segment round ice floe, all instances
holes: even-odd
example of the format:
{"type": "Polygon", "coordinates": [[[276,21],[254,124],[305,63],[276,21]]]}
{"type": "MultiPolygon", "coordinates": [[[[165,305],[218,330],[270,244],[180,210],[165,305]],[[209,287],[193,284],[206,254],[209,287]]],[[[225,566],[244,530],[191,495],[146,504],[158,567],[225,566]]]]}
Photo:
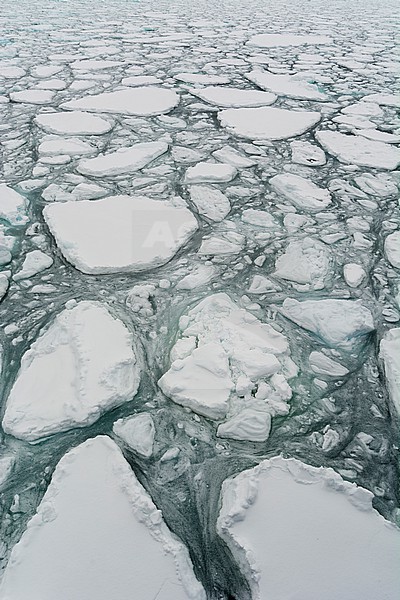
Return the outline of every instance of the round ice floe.
{"type": "Polygon", "coordinates": [[[50,133],[65,135],[101,135],[111,130],[112,126],[108,121],[99,117],[86,112],[76,111],[71,112],[63,112],[45,113],[37,115],[35,119],[36,124],[46,131],[50,133]]]}
{"type": "Polygon", "coordinates": [[[202,89],[190,89],[190,93],[211,104],[222,107],[258,107],[272,104],[276,100],[276,96],[270,93],[257,90],[253,90],[223,87],[206,87],[202,89]]]}
{"type": "Polygon", "coordinates": [[[234,134],[246,138],[253,140],[276,140],[285,139],[299,135],[303,133],[314,126],[321,118],[320,113],[308,111],[294,111],[269,107],[263,107],[259,108],[233,108],[221,111],[217,114],[222,125],[234,134]]]}
{"type": "Polygon", "coordinates": [[[278,47],[306,45],[315,45],[328,44],[332,41],[330,37],[318,35],[300,35],[281,33],[275,34],[261,34],[251,37],[248,43],[249,45],[261,47],[265,48],[278,47]]]}
{"type": "Polygon", "coordinates": [[[345,481],[331,469],[311,467],[297,460],[275,457],[224,482],[222,490],[222,503],[217,525],[218,532],[228,545],[249,581],[253,598],[280,600],[294,599],[321,600],[356,599],[373,600],[379,599],[395,600],[400,588],[400,572],[397,564],[400,551],[400,531],[372,508],[372,492],[345,481]],[[315,579],[315,573],[324,574],[323,592],[315,579]]]}
{"type": "Polygon", "coordinates": [[[84,111],[145,116],[157,115],[169,112],[179,103],[180,98],[178,94],[172,90],[159,87],[147,86],[149,87],[142,87],[130,88],[88,96],[75,100],[68,101],[61,105],[61,108],[84,111]]]}
{"type": "Polygon", "coordinates": [[[162,265],[169,261],[197,229],[197,220],[187,208],[175,206],[168,201],[159,201],[140,196],[113,196],[101,200],[55,203],[45,206],[44,217],[61,251],[66,259],[82,272],[92,274],[142,271],[162,265]]]}
{"type": "Polygon", "coordinates": [[[316,138],[326,150],[340,161],[346,163],[357,165],[390,170],[395,170],[400,163],[400,149],[379,141],[368,140],[364,137],[353,135],[348,135],[329,130],[316,131],[316,138]]]}
{"type": "Polygon", "coordinates": [[[57,315],[48,329],[40,335],[23,357],[18,375],[7,401],[3,422],[3,428],[5,432],[28,441],[32,441],[73,428],[92,424],[106,411],[132,399],[138,389],[140,372],[132,345],[133,337],[121,321],[113,317],[103,305],[97,302],[83,301],[57,315]]]}

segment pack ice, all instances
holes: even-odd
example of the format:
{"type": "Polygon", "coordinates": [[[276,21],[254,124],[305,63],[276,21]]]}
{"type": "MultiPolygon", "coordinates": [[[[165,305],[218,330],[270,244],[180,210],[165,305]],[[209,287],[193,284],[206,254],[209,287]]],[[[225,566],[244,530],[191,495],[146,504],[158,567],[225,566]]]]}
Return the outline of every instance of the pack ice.
{"type": "Polygon", "coordinates": [[[122,322],[111,315],[105,306],[98,302],[83,301],[70,308],[63,310],[31,346],[23,356],[17,377],[8,397],[2,425],[5,432],[19,438],[32,442],[44,437],[73,428],[92,424],[106,411],[132,399],[138,388],[140,377],[140,365],[133,346],[133,337],[122,322]]]}
{"type": "Polygon", "coordinates": [[[135,272],[163,265],[171,259],[197,229],[197,221],[191,212],[185,207],[173,205],[170,201],[160,201],[141,196],[121,196],[108,197],[100,200],[57,203],[52,203],[45,207],[43,213],[48,226],[65,258],[82,272],[91,274],[100,273],[135,272]]]}
{"type": "Polygon", "coordinates": [[[205,600],[204,590],[195,577],[187,550],[167,527],[161,514],[135,476],[116,444],[106,436],[98,436],[87,441],[68,452],[57,465],[48,488],[35,514],[31,519],[21,539],[14,547],[1,584],[0,593],[3,600],[24,600],[36,598],[42,600],[109,600],[113,598],[132,600],[132,595],[141,600],[205,600]]]}

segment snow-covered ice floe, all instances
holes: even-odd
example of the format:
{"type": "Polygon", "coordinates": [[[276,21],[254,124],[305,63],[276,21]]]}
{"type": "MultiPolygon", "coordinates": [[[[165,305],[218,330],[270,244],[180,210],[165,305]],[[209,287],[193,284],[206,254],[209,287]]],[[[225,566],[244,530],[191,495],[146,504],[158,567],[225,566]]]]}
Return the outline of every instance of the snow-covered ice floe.
{"type": "Polygon", "coordinates": [[[34,118],[37,125],[49,133],[65,135],[101,135],[109,132],[112,128],[112,124],[103,118],[83,111],[74,111],[70,112],[61,112],[41,113],[34,118]]]}
{"type": "Polygon", "coordinates": [[[271,93],[257,90],[250,90],[246,89],[222,87],[223,86],[215,87],[212,86],[199,89],[191,89],[190,93],[211,104],[222,107],[258,107],[272,104],[277,99],[276,95],[271,93]]]}
{"type": "Polygon", "coordinates": [[[286,96],[291,98],[320,101],[324,101],[328,99],[327,95],[321,91],[313,84],[304,79],[304,76],[294,75],[279,75],[261,70],[254,70],[246,75],[247,79],[261,88],[274,93],[274,94],[286,96]]]}
{"type": "Polygon", "coordinates": [[[58,203],[53,203],[46,206],[43,212],[46,221],[61,251],[67,260],[84,273],[101,273],[134,272],[163,265],[185,244],[197,228],[197,221],[191,212],[183,206],[175,206],[169,201],[160,201],[141,196],[112,196],[100,200],[58,203]]]}
{"type": "Polygon", "coordinates": [[[215,420],[223,419],[228,415],[228,421],[218,432],[220,436],[254,440],[258,434],[253,433],[262,420],[265,440],[268,436],[271,416],[288,413],[289,408],[286,401],[291,399],[292,391],[287,380],[297,374],[297,367],[290,358],[289,342],[284,335],[234,303],[227,294],[219,293],[207,297],[180,318],[180,336],[170,352],[170,367],[158,382],[163,392],[174,401],[200,414],[215,420]],[[237,418],[237,414],[242,412],[244,407],[252,410],[237,418]],[[255,396],[250,395],[253,389],[257,389],[255,396]],[[247,400],[244,404],[239,397],[247,400]]]}
{"type": "Polygon", "coordinates": [[[141,169],[154,160],[163,154],[168,151],[168,145],[164,142],[150,142],[136,144],[130,147],[121,148],[115,152],[107,154],[101,154],[94,158],[82,160],[76,169],[82,174],[94,177],[112,176],[117,175],[131,173],[141,169]]]}
{"type": "Polygon", "coordinates": [[[312,45],[319,45],[328,44],[332,41],[330,37],[318,35],[302,35],[283,33],[265,33],[252,36],[248,42],[248,46],[257,46],[263,48],[284,47],[289,46],[312,45]]]}
{"type": "Polygon", "coordinates": [[[312,181],[298,175],[288,173],[284,173],[272,177],[269,182],[271,186],[277,193],[282,195],[298,208],[305,210],[313,211],[317,212],[327,207],[331,202],[331,195],[329,191],[318,186],[312,181]]]}
{"type": "Polygon", "coordinates": [[[172,90],[165,88],[148,86],[142,87],[127,88],[111,92],[106,92],[96,95],[91,95],[75,100],[71,100],[66,102],[61,105],[62,109],[94,112],[131,115],[144,116],[158,115],[170,112],[179,102],[180,98],[178,94],[172,90]]]}
{"type": "Polygon", "coordinates": [[[181,542],[167,527],[160,512],[134,474],[116,444],[106,436],[97,436],[70,450],[58,463],[49,486],[35,514],[31,519],[20,541],[14,547],[0,589],[1,599],[6,600],[25,600],[34,598],[40,600],[81,600],[85,599],[108,600],[112,598],[131,600],[133,596],[142,600],[205,600],[205,592],[195,576],[188,552],[181,542]]]}
{"type": "Polygon", "coordinates": [[[224,482],[221,499],[222,504],[217,523],[218,533],[228,545],[247,577],[252,591],[252,600],[287,600],[291,598],[314,600],[362,599],[367,600],[396,600],[400,586],[400,572],[397,566],[400,549],[400,530],[372,508],[373,494],[366,489],[345,481],[332,469],[312,467],[297,460],[275,457],[224,482]]]}
{"type": "Polygon", "coordinates": [[[221,125],[227,128],[230,132],[239,136],[253,140],[278,140],[291,138],[302,134],[316,125],[319,121],[321,117],[320,113],[313,111],[294,111],[285,109],[269,107],[262,107],[258,108],[232,108],[220,111],[218,115],[221,125]]]}
{"type": "Polygon", "coordinates": [[[133,346],[133,336],[121,321],[111,315],[105,306],[98,302],[83,301],[58,313],[55,319],[24,354],[16,380],[8,397],[2,425],[5,432],[31,442],[74,427],[92,424],[106,411],[132,399],[137,391],[140,379],[140,363],[133,346]]]}
{"type": "Polygon", "coordinates": [[[383,361],[385,374],[387,379],[389,392],[392,402],[396,412],[400,417],[400,328],[394,328],[387,332],[381,341],[380,346],[380,357],[383,361]]]}

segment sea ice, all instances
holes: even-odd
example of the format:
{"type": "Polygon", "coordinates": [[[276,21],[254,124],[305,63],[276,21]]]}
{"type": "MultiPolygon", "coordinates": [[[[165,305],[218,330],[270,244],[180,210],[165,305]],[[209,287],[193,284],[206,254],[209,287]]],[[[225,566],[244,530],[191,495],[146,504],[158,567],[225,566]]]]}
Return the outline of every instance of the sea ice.
{"type": "Polygon", "coordinates": [[[89,95],[79,99],[67,101],[61,105],[61,108],[72,110],[80,110],[92,112],[146,116],[158,115],[170,112],[174,108],[178,105],[180,98],[178,94],[170,89],[152,86],[128,88],[110,92],[106,92],[96,95],[89,95]]]}
{"type": "Polygon", "coordinates": [[[54,98],[54,92],[52,91],[36,89],[28,89],[10,93],[10,98],[12,102],[21,103],[25,103],[39,105],[44,105],[51,104],[54,98]]]}
{"type": "Polygon", "coordinates": [[[204,101],[217,106],[226,108],[231,107],[258,107],[272,104],[276,100],[276,96],[272,93],[256,90],[252,90],[236,88],[229,88],[220,86],[218,87],[207,87],[200,89],[190,89],[190,93],[198,97],[204,101]]]}
{"type": "Polygon", "coordinates": [[[32,442],[50,435],[73,428],[92,424],[106,411],[132,399],[138,388],[140,377],[140,368],[133,347],[133,336],[121,321],[113,317],[101,302],[83,301],[73,307],[62,311],[24,354],[16,380],[8,397],[2,425],[5,432],[19,438],[32,442]]]}
{"type": "Polygon", "coordinates": [[[321,116],[319,112],[303,111],[295,111],[278,108],[268,107],[263,107],[259,108],[234,108],[223,110],[217,114],[222,126],[226,127],[229,131],[241,137],[248,138],[252,140],[276,140],[285,139],[300,135],[310,129],[319,122],[321,116]]]}
{"type": "Polygon", "coordinates": [[[261,88],[274,93],[274,94],[286,96],[291,98],[308,100],[323,101],[329,99],[325,94],[319,91],[317,87],[297,75],[278,75],[262,70],[255,70],[245,75],[247,78],[261,88]]]}
{"type": "Polygon", "coordinates": [[[175,75],[174,74],[174,78],[185,83],[206,85],[211,86],[222,84],[227,84],[231,81],[226,76],[187,73],[180,73],[175,75]]]}
{"type": "Polygon", "coordinates": [[[101,135],[108,132],[112,129],[112,124],[102,118],[86,112],[77,111],[71,112],[63,112],[43,113],[36,116],[35,119],[36,124],[47,132],[55,134],[66,135],[101,135]]]}
{"type": "Polygon", "coordinates": [[[388,385],[389,393],[393,404],[397,414],[400,416],[400,328],[394,328],[387,332],[381,341],[380,346],[380,357],[383,361],[385,373],[388,385]]]}
{"type": "Polygon", "coordinates": [[[13,277],[14,281],[19,281],[23,279],[29,278],[47,269],[52,266],[53,260],[51,257],[39,250],[34,250],[27,253],[24,261],[22,265],[22,269],[17,273],[13,277]]]}
{"type": "Polygon", "coordinates": [[[311,369],[313,372],[319,375],[323,375],[335,377],[342,377],[348,374],[349,370],[345,367],[336,361],[330,358],[323,353],[318,351],[312,351],[309,357],[309,361],[311,369]]]}
{"type": "Polygon", "coordinates": [[[115,422],[113,426],[113,432],[131,448],[143,457],[148,458],[152,455],[155,435],[155,429],[154,422],[151,415],[148,413],[140,413],[132,416],[120,419],[115,422]]]}
{"type": "Polygon", "coordinates": [[[345,280],[348,285],[353,288],[358,287],[362,283],[366,276],[366,272],[359,264],[355,263],[346,263],[343,268],[343,272],[345,280]]]}
{"type": "Polygon", "coordinates": [[[326,246],[322,243],[310,237],[306,237],[300,240],[294,240],[289,243],[284,253],[276,259],[274,276],[300,284],[311,286],[311,289],[318,290],[324,288],[326,279],[329,273],[331,265],[330,260],[330,254],[326,246]]]}
{"type": "Polygon", "coordinates": [[[302,327],[312,332],[331,346],[336,346],[346,349],[351,349],[354,343],[360,338],[373,331],[375,327],[371,313],[360,301],[328,299],[299,301],[288,297],[284,302],[282,308],[282,314],[302,327]]]}
{"type": "Polygon", "coordinates": [[[384,243],[384,248],[386,256],[391,265],[396,268],[400,270],[400,231],[395,231],[387,236],[384,243]]]}
{"type": "Polygon", "coordinates": [[[298,164],[309,166],[321,166],[326,164],[326,157],[324,151],[318,146],[309,142],[305,141],[292,141],[290,144],[292,155],[292,162],[298,164]]]}
{"type": "Polygon", "coordinates": [[[229,200],[220,190],[206,185],[192,185],[189,190],[191,201],[193,202],[201,215],[206,217],[213,221],[218,222],[223,220],[228,214],[231,208],[229,200]]]}
{"type": "Polygon", "coordinates": [[[201,162],[187,169],[185,179],[186,183],[194,184],[201,183],[223,183],[232,181],[237,174],[237,169],[229,164],[205,162],[201,162]]]}
{"type": "Polygon", "coordinates": [[[42,141],[38,147],[38,153],[41,155],[54,156],[66,154],[64,155],[78,156],[92,154],[98,150],[95,147],[77,138],[63,138],[57,137],[53,138],[50,136],[43,141],[42,141]]]}
{"type": "Polygon", "coordinates": [[[324,574],[323,600],[354,599],[373,600],[380,599],[394,600],[400,587],[400,574],[397,568],[397,557],[400,551],[400,531],[372,508],[373,493],[361,487],[347,482],[331,469],[311,467],[297,460],[274,457],[224,482],[221,497],[222,504],[217,523],[218,533],[228,545],[249,581],[254,600],[286,600],[290,598],[321,600],[321,588],[316,584],[315,573],[324,574]]]}
{"type": "Polygon", "coordinates": [[[265,48],[306,45],[319,45],[331,43],[331,38],[327,36],[311,35],[300,35],[281,33],[272,34],[269,33],[265,34],[259,34],[250,38],[247,45],[265,48]]]}
{"type": "Polygon", "coordinates": [[[268,439],[271,427],[271,415],[267,412],[253,408],[245,408],[233,417],[228,420],[224,423],[220,424],[217,430],[217,436],[224,438],[228,438],[238,440],[245,440],[253,442],[263,442],[268,439]]]}
{"type": "Polygon", "coordinates": [[[139,143],[129,147],[121,148],[115,152],[105,154],[101,154],[94,158],[82,160],[78,165],[77,170],[82,174],[94,177],[112,176],[131,173],[138,171],[163,154],[168,151],[168,144],[164,142],[150,142],[146,143],[139,143]]]}
{"type": "Polygon", "coordinates": [[[4,184],[0,184],[0,219],[5,221],[10,225],[14,227],[21,227],[26,225],[29,220],[26,214],[27,206],[27,202],[25,198],[17,192],[3,183],[4,184]]]}
{"type": "Polygon", "coordinates": [[[108,197],[100,200],[59,202],[50,204],[43,209],[44,217],[61,251],[66,259],[82,272],[92,274],[103,273],[136,272],[162,265],[169,261],[188,240],[198,227],[196,219],[186,207],[175,206],[169,201],[160,201],[141,196],[122,196],[108,197]]]}
{"type": "Polygon", "coordinates": [[[182,542],[171,533],[149,495],[139,482],[116,444],[107,436],[97,436],[70,450],[58,463],[49,486],[35,514],[29,522],[21,539],[14,547],[1,584],[1,597],[5,600],[25,600],[29,597],[42,600],[81,600],[85,599],[108,600],[113,599],[132,600],[132,591],[141,600],[205,600],[204,590],[195,577],[189,555],[182,542]]]}
{"type": "Polygon", "coordinates": [[[329,130],[321,130],[316,132],[315,137],[328,152],[344,163],[381,169],[394,170],[400,165],[400,149],[379,141],[368,140],[364,137],[355,135],[349,135],[329,130]]]}
{"type": "Polygon", "coordinates": [[[271,186],[277,193],[282,195],[298,208],[315,212],[320,211],[327,207],[331,202],[331,195],[328,190],[321,188],[311,181],[300,176],[289,173],[284,173],[272,177],[269,182],[271,186]]]}

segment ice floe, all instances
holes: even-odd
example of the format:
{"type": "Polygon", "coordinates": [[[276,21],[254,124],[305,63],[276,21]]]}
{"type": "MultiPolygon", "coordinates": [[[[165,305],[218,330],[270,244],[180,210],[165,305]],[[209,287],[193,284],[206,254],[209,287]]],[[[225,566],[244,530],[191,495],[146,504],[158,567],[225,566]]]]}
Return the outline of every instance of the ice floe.
{"type": "Polygon", "coordinates": [[[309,357],[309,361],[311,369],[313,372],[321,376],[343,377],[349,373],[349,371],[347,368],[323,353],[318,351],[312,351],[309,357]]]}
{"type": "Polygon", "coordinates": [[[262,48],[267,48],[304,45],[319,45],[328,44],[332,41],[330,37],[318,35],[301,35],[285,33],[265,33],[252,36],[248,42],[248,45],[261,47],[262,48]]]}
{"type": "Polygon", "coordinates": [[[120,149],[115,152],[105,154],[101,154],[94,158],[82,160],[78,165],[77,170],[82,174],[94,177],[112,176],[131,173],[139,170],[163,154],[168,151],[168,144],[164,142],[149,142],[136,144],[132,146],[120,149]]]}
{"type": "Polygon", "coordinates": [[[269,105],[276,101],[276,97],[274,94],[267,92],[237,88],[220,87],[207,87],[200,89],[191,89],[190,93],[211,104],[221,107],[257,107],[269,105]]]}
{"type": "Polygon", "coordinates": [[[222,126],[226,127],[230,132],[239,136],[253,140],[277,140],[290,138],[300,135],[310,129],[320,121],[320,113],[311,111],[295,111],[278,108],[268,107],[261,107],[259,108],[234,108],[223,110],[217,114],[222,126]]]}
{"type": "Polygon", "coordinates": [[[61,105],[63,109],[94,112],[131,115],[144,116],[149,116],[163,114],[169,112],[178,105],[180,98],[178,94],[170,89],[153,86],[140,87],[128,88],[110,92],[105,92],[100,94],[87,96],[79,99],[67,101],[61,105]]]}
{"type": "Polygon", "coordinates": [[[19,281],[33,276],[51,267],[53,263],[53,258],[39,250],[32,250],[26,254],[21,270],[13,276],[14,281],[19,281]]]}
{"type": "Polygon", "coordinates": [[[201,162],[187,169],[185,179],[186,183],[194,184],[201,183],[224,183],[229,182],[234,179],[237,173],[237,169],[230,164],[206,162],[201,162]]]}
{"type": "Polygon", "coordinates": [[[4,600],[24,600],[28,597],[44,600],[81,600],[85,598],[131,600],[133,589],[136,596],[142,600],[205,600],[204,590],[195,577],[189,555],[182,543],[167,527],[159,511],[128,465],[117,445],[107,436],[97,436],[70,450],[59,462],[54,472],[49,486],[35,514],[31,519],[20,541],[15,545],[1,585],[1,595],[4,600]]]}
{"type": "Polygon", "coordinates": [[[213,221],[222,221],[227,216],[230,211],[231,207],[229,200],[220,190],[206,185],[192,185],[189,190],[191,200],[201,215],[206,217],[213,221]]]}
{"type": "Polygon", "coordinates": [[[391,265],[396,268],[400,270],[400,231],[395,231],[387,236],[384,243],[384,248],[386,256],[391,265]]]}
{"type": "Polygon", "coordinates": [[[283,196],[298,208],[305,210],[317,212],[327,207],[331,202],[331,195],[329,191],[318,186],[310,180],[300,176],[288,173],[284,173],[272,177],[269,182],[274,191],[283,196]]]}
{"type": "Polygon", "coordinates": [[[10,93],[10,98],[12,102],[21,103],[33,104],[38,105],[44,105],[51,104],[53,100],[55,95],[53,91],[36,89],[28,89],[10,93]]]}
{"type": "Polygon", "coordinates": [[[324,101],[328,99],[327,95],[319,91],[317,87],[297,75],[279,75],[261,70],[255,70],[245,75],[249,80],[264,90],[268,90],[274,94],[286,96],[291,98],[320,101],[324,101]]]}
{"type": "Polygon", "coordinates": [[[14,227],[21,227],[26,225],[29,219],[26,213],[28,201],[20,194],[2,182],[0,185],[0,219],[6,221],[6,223],[14,227]]]}
{"type": "Polygon", "coordinates": [[[254,600],[299,598],[311,600],[321,600],[321,590],[315,583],[315,572],[324,574],[323,596],[325,600],[336,600],[340,598],[360,598],[374,600],[378,597],[394,600],[400,585],[400,577],[396,563],[400,548],[400,531],[372,508],[373,493],[345,481],[333,469],[311,467],[295,459],[275,457],[224,482],[222,490],[222,504],[217,524],[218,531],[230,548],[248,579],[254,600]]]}
{"type": "Polygon", "coordinates": [[[113,432],[131,448],[143,457],[148,458],[152,455],[155,435],[155,428],[152,416],[148,413],[140,413],[132,416],[117,420],[113,426],[113,432]]]}
{"type": "Polygon", "coordinates": [[[71,308],[67,308],[59,313],[47,329],[40,335],[23,356],[17,378],[8,397],[2,425],[5,432],[31,442],[62,431],[91,424],[106,411],[132,399],[138,388],[140,376],[139,362],[133,347],[133,337],[122,322],[111,315],[104,305],[98,302],[82,301],[71,308]]]}
{"type": "MultiPolygon", "coordinates": [[[[300,240],[294,240],[290,242],[283,254],[276,259],[274,275],[279,278],[287,280],[304,286],[304,291],[312,289],[316,290],[325,288],[325,281],[329,273],[331,267],[330,254],[326,245],[310,237],[306,237],[300,240]]],[[[296,289],[302,289],[298,285],[296,289]]]]}
{"type": "Polygon", "coordinates": [[[282,308],[282,314],[304,328],[312,332],[331,346],[351,349],[355,342],[374,330],[375,326],[371,312],[359,301],[336,299],[308,300],[300,301],[288,297],[284,302],[282,308]]]}
{"type": "Polygon", "coordinates": [[[36,124],[47,132],[55,134],[68,135],[101,135],[109,132],[112,128],[112,124],[100,117],[86,112],[78,111],[62,112],[43,113],[36,116],[35,119],[36,124]]]}
{"type": "Polygon", "coordinates": [[[400,163],[400,149],[384,143],[380,141],[367,140],[364,136],[350,135],[328,130],[321,130],[316,132],[315,137],[325,149],[328,152],[344,163],[381,169],[394,170],[400,163]]]}
{"type": "Polygon", "coordinates": [[[168,262],[197,229],[197,221],[191,212],[185,207],[175,206],[169,201],[160,201],[141,196],[126,196],[123,195],[88,201],[84,200],[52,203],[45,207],[43,213],[46,221],[64,257],[77,268],[85,273],[103,273],[134,272],[156,267],[168,262]]]}
{"type": "Polygon", "coordinates": [[[309,166],[322,166],[326,164],[326,157],[324,151],[318,146],[309,142],[305,141],[292,141],[290,144],[292,155],[292,162],[298,164],[309,166]]]}
{"type": "Polygon", "coordinates": [[[383,361],[385,374],[388,384],[389,393],[396,412],[400,417],[400,328],[395,328],[388,331],[380,342],[380,357],[383,361]]]}

